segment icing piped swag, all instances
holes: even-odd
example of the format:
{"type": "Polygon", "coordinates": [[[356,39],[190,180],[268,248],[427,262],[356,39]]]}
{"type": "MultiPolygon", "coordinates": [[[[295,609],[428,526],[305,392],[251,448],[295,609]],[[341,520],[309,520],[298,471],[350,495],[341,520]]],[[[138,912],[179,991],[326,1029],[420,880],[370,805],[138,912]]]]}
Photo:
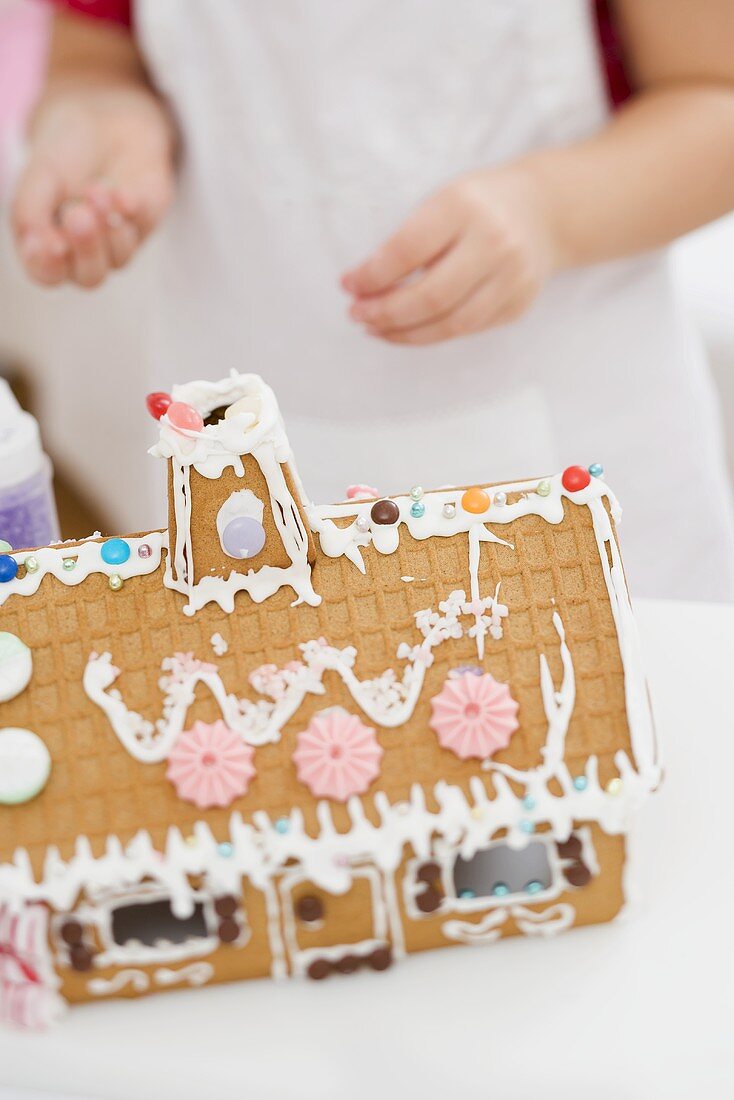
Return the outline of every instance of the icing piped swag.
{"type": "Polygon", "coordinates": [[[661,771],[633,617],[614,527],[621,513],[598,462],[529,480],[382,495],[367,482],[351,485],[341,504],[314,505],[301,484],[275,396],[260,377],[233,372],[221,382],[196,382],[148,395],[146,405],[159,433],[150,453],[167,466],[169,530],[0,552],[0,927],[0,1020],[42,1027],[57,1017],[67,995],[90,1000],[207,983],[226,976],[301,975],[318,980],[363,969],[381,971],[407,952],[434,945],[491,943],[510,933],[548,937],[577,924],[610,920],[619,908],[625,835],[640,804],[659,782],[661,771]],[[23,726],[26,713],[39,716],[32,731],[23,726]],[[77,834],[76,820],[95,823],[77,834]]]}

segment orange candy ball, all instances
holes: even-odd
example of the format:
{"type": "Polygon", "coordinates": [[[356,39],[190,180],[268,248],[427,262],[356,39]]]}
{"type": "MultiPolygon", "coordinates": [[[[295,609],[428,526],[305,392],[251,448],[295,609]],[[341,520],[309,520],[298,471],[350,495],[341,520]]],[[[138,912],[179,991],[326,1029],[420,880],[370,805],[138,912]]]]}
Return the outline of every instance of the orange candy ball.
{"type": "Polygon", "coordinates": [[[484,490],[478,487],[474,487],[466,490],[462,496],[461,501],[462,508],[466,511],[473,514],[481,514],[487,511],[491,503],[491,496],[484,490]]]}

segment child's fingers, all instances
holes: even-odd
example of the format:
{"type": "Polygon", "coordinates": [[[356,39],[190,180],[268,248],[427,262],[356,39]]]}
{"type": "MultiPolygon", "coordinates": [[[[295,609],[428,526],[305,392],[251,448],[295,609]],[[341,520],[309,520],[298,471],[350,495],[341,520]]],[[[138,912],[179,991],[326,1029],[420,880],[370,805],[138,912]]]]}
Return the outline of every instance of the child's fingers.
{"type": "Polygon", "coordinates": [[[111,263],[114,268],[118,269],[127,264],[134,254],[140,243],[140,235],[135,225],[121,214],[112,211],[107,220],[107,241],[111,263]]]}
{"type": "Polygon", "coordinates": [[[42,230],[26,232],[18,241],[18,252],[23,265],[31,278],[36,282],[45,286],[54,286],[66,280],[69,272],[68,259],[69,255],[66,243],[60,235],[42,230]]]}
{"type": "Polygon", "coordinates": [[[126,181],[130,173],[121,172],[120,182],[113,189],[116,207],[127,219],[135,224],[141,240],[145,239],[159,224],[170,204],[172,196],[172,178],[169,170],[162,165],[160,170],[148,171],[126,181]]]}
{"type": "Polygon", "coordinates": [[[18,238],[30,233],[53,228],[55,211],[63,196],[63,188],[59,175],[48,164],[31,162],[19,181],[12,204],[11,218],[14,231],[18,238]]]}
{"type": "Polygon", "coordinates": [[[488,327],[508,321],[522,311],[522,304],[515,309],[515,295],[502,280],[495,277],[483,282],[469,297],[453,310],[436,320],[413,328],[382,332],[376,330],[372,333],[392,343],[417,346],[435,343],[479,332],[488,327]]]}
{"type": "Polygon", "coordinates": [[[71,258],[70,263],[72,279],[84,288],[92,288],[98,286],[103,281],[109,270],[110,265],[106,242],[100,218],[90,203],[84,200],[65,203],[59,213],[59,220],[71,248],[71,258]]]}
{"type": "Polygon", "coordinates": [[[382,293],[418,269],[425,266],[451,245],[455,239],[459,228],[458,213],[444,192],[431,198],[413,213],[398,232],[394,235],[365,262],[343,276],[342,284],[347,291],[358,296],[372,295],[382,293]]]}
{"type": "Polygon", "coordinates": [[[123,267],[132,257],[140,242],[140,234],[135,224],[125,213],[125,204],[116,187],[106,180],[98,180],[88,186],[84,191],[84,195],[94,207],[102,223],[104,237],[106,241],[111,266],[117,269],[123,267]]]}
{"type": "Polygon", "coordinates": [[[53,285],[63,280],[66,274],[67,245],[53,219],[61,191],[60,177],[48,166],[31,164],[23,175],[16,190],[11,213],[11,219],[20,258],[32,278],[45,285],[53,285]]]}
{"type": "Polygon", "coordinates": [[[402,329],[425,324],[448,313],[464,299],[490,274],[486,252],[476,238],[464,236],[429,268],[421,278],[398,287],[380,296],[358,299],[349,311],[353,319],[379,329],[402,329]]]}

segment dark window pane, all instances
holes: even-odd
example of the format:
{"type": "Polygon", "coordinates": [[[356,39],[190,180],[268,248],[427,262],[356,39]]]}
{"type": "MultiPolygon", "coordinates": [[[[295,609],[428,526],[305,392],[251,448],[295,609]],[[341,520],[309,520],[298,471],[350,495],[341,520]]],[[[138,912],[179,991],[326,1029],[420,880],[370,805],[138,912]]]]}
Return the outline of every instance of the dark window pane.
{"type": "Polygon", "coordinates": [[[508,894],[537,893],[551,886],[552,878],[546,845],[534,840],[521,849],[513,849],[501,843],[479,851],[469,860],[458,857],[454,865],[454,885],[457,896],[466,898],[492,896],[501,897],[508,894]]]}
{"type": "Polygon", "coordinates": [[[112,933],[114,941],[123,946],[128,940],[138,940],[142,945],[153,946],[157,940],[165,940],[174,943],[180,943],[192,938],[203,938],[208,935],[202,903],[195,903],[192,915],[182,921],[173,914],[169,900],[164,899],[150,902],[144,902],[117,908],[112,912],[112,933]]]}

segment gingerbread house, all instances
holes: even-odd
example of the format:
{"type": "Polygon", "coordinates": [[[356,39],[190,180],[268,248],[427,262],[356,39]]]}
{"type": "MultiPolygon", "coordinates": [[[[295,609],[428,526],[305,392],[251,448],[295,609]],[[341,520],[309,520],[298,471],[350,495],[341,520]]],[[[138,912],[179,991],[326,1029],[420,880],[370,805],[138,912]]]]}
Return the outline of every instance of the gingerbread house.
{"type": "Polygon", "coordinates": [[[10,552],[0,559],[0,1010],[7,1021],[47,1024],[64,1004],[248,977],[302,975],[314,979],[386,967],[407,953],[440,946],[488,943],[512,934],[549,936],[573,926],[610,920],[624,904],[625,837],[637,806],[659,783],[660,766],[629,598],[615,532],[617,505],[597,465],[519,482],[379,496],[363,485],[335,506],[312,506],[300,483],[274,395],[258,376],[234,374],[220,383],[199,382],[148,398],[160,432],[151,453],[168,466],[169,530],[10,552]]]}

